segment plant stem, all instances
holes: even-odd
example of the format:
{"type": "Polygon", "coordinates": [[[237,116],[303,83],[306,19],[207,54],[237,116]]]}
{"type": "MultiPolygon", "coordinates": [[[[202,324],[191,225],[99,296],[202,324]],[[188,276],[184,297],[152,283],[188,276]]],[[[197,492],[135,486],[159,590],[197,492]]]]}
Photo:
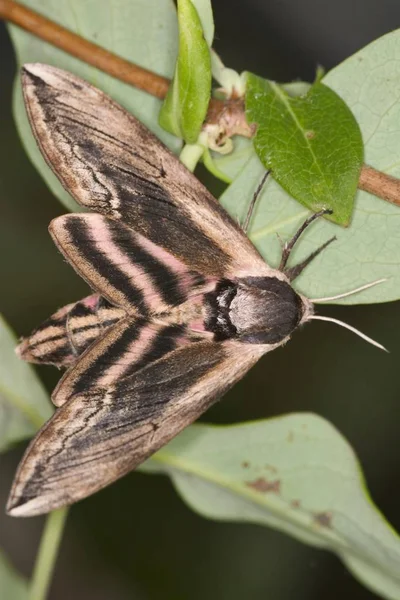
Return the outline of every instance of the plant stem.
{"type": "MultiPolygon", "coordinates": [[[[122,58],[87,40],[13,0],[0,0],[0,19],[10,22],[83,61],[122,81],[161,99],[165,98],[169,86],[170,80],[122,58]]],[[[244,103],[235,99],[220,100],[211,97],[206,123],[215,123],[223,125],[229,137],[236,134],[251,138],[255,131],[254,124],[247,124],[245,113],[244,103]]],[[[365,164],[361,171],[358,187],[383,199],[400,206],[400,181],[365,164]]]]}
{"type": "Polygon", "coordinates": [[[359,188],[398,206],[400,206],[400,180],[385,173],[379,171],[369,166],[364,164],[361,171],[358,186],[359,188]]]}
{"type": "Polygon", "coordinates": [[[159,98],[164,98],[167,92],[170,80],[136,65],[75,34],[67,29],[22,5],[12,0],[0,0],[0,18],[15,24],[45,41],[118,79],[145,91],[159,98]]]}
{"type": "Polygon", "coordinates": [[[50,513],[47,518],[42,535],[33,573],[29,594],[29,600],[45,600],[51,583],[52,577],[68,511],[68,508],[63,508],[50,513]]]}

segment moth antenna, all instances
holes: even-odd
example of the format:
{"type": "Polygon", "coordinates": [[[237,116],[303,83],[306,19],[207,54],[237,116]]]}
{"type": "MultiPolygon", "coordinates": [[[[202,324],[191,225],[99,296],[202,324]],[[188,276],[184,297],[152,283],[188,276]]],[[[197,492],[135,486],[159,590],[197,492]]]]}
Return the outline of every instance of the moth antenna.
{"type": "Polygon", "coordinates": [[[357,293],[375,286],[381,283],[388,281],[388,278],[381,278],[381,279],[370,282],[364,285],[347,292],[339,294],[334,296],[311,299],[310,298],[310,302],[315,303],[320,303],[338,299],[350,296],[357,293]]]}
{"type": "Polygon", "coordinates": [[[351,331],[369,343],[386,352],[389,352],[385,347],[355,328],[350,325],[335,318],[317,315],[312,315],[314,316],[309,317],[309,320],[318,320],[332,322],[337,324],[351,331]]]}
{"type": "Polygon", "coordinates": [[[302,272],[310,263],[315,258],[327,247],[333,242],[337,240],[336,236],[334,236],[328,240],[314,251],[304,260],[300,263],[292,267],[285,269],[283,269],[283,273],[288,277],[289,281],[292,281],[298,277],[302,272]]]}
{"type": "MultiPolygon", "coordinates": [[[[292,250],[299,238],[309,225],[322,216],[327,215],[333,214],[333,211],[329,209],[323,209],[318,212],[313,214],[307,218],[290,240],[285,243],[283,250],[280,264],[277,270],[284,271],[292,250]]],[[[320,251],[324,248],[322,247],[318,250],[320,251]]],[[[315,254],[312,256],[315,257],[315,254]]]]}
{"type": "Polygon", "coordinates": [[[261,181],[258,186],[255,192],[249,205],[245,219],[242,226],[242,230],[247,234],[247,232],[253,211],[258,198],[267,179],[270,173],[270,170],[267,170],[264,174],[261,181]]]}

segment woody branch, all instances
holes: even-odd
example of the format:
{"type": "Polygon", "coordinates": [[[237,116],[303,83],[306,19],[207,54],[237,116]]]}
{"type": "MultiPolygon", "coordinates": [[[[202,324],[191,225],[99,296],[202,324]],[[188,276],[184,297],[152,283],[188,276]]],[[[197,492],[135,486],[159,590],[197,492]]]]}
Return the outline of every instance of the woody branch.
{"type": "MultiPolygon", "coordinates": [[[[169,79],[141,67],[89,41],[22,5],[12,0],[0,0],[0,18],[16,25],[73,56],[120,80],[161,99],[165,98],[170,83],[169,79]]],[[[222,101],[213,97],[210,101],[206,122],[212,124],[218,124],[225,129],[227,136],[240,135],[247,137],[253,137],[256,128],[246,121],[243,99],[232,98],[222,101]]],[[[400,207],[400,180],[379,171],[368,165],[363,165],[360,175],[358,187],[400,207]]]]}

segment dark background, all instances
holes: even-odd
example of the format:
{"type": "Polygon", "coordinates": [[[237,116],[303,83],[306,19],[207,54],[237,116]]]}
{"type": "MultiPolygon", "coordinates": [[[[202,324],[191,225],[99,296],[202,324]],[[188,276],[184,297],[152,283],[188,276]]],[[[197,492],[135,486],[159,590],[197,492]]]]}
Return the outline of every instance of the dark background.
{"type": "MultiPolygon", "coordinates": [[[[258,526],[210,522],[191,512],[176,495],[167,477],[133,474],[71,509],[50,597],[57,600],[132,599],[167,600],[239,599],[308,600],[346,598],[365,600],[376,598],[353,578],[334,555],[305,546],[279,532],[258,526]]],[[[287,347],[265,357],[236,388],[205,416],[208,421],[224,423],[268,417],[294,411],[313,411],[330,420],[349,440],[361,460],[372,496],[393,526],[400,530],[398,416],[400,340],[400,312],[398,303],[358,307],[324,307],[324,314],[344,319],[383,343],[392,353],[384,354],[334,326],[320,323],[307,326],[287,347]]],[[[217,39],[215,45],[225,63],[240,71],[246,69],[282,81],[313,78],[318,63],[329,69],[374,39],[400,26],[400,4],[394,0],[301,0],[214,0],[217,39]]],[[[11,95],[15,66],[14,54],[5,27],[0,25],[0,283],[0,309],[19,335],[25,334],[57,308],[86,294],[86,288],[56,251],[46,230],[50,219],[64,212],[28,161],[16,133],[11,113],[11,95]]],[[[24,574],[30,574],[43,522],[41,518],[21,520],[6,517],[0,512],[0,545],[24,574]]],[[[14,471],[24,448],[20,447],[1,458],[0,505],[4,506],[14,471]]],[[[44,367],[39,371],[50,390],[55,384],[59,373],[44,367]]]]}

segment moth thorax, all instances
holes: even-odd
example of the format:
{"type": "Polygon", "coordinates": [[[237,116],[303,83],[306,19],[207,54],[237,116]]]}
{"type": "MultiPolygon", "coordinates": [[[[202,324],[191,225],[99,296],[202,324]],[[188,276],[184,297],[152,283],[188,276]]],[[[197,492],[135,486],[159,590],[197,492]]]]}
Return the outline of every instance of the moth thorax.
{"type": "Polygon", "coordinates": [[[232,325],[236,328],[237,336],[243,342],[259,344],[271,344],[280,343],[292,333],[300,323],[306,310],[303,300],[295,291],[290,284],[275,277],[250,277],[240,281],[235,295],[230,305],[229,314],[232,325]]]}

